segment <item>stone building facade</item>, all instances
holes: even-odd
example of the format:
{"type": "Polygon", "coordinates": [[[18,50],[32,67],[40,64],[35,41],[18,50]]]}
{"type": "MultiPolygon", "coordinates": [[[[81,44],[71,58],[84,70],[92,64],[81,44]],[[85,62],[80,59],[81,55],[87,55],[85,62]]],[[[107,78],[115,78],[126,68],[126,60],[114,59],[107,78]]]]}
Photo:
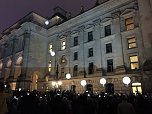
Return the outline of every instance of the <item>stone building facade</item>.
{"type": "Polygon", "coordinates": [[[81,11],[76,17],[67,16],[65,11],[59,7],[54,8],[54,14],[49,20],[33,12],[30,13],[2,33],[2,37],[0,41],[0,80],[10,84],[13,90],[18,88],[34,90],[35,89],[42,91],[48,90],[57,87],[67,90],[74,89],[78,92],[83,92],[86,88],[94,91],[119,92],[135,92],[139,91],[148,92],[152,91],[151,77],[152,73],[152,57],[151,53],[152,43],[151,37],[152,31],[151,29],[152,25],[151,21],[152,17],[151,0],[97,0],[95,6],[91,9],[87,11],[81,11]],[[130,77],[131,82],[127,87],[122,81],[124,76],[130,77]],[[107,83],[104,87],[100,83],[100,78],[105,78],[107,83]],[[85,88],[80,85],[80,80],[86,80],[87,84],[85,88]],[[68,72],[72,75],[71,79],[67,80],[65,76],[68,72]],[[51,84],[58,81],[62,82],[62,85],[58,84],[54,85],[51,84]],[[54,56],[51,55],[52,52],[56,52],[54,56]]]}

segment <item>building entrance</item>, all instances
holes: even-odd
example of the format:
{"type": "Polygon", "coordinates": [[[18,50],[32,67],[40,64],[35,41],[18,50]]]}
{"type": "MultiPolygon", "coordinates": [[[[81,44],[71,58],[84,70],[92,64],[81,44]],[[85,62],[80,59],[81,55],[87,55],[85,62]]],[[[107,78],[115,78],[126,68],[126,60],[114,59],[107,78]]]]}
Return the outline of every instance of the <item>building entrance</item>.
{"type": "Polygon", "coordinates": [[[93,85],[91,84],[87,84],[86,86],[86,90],[90,92],[93,92],[93,85]]]}
{"type": "Polygon", "coordinates": [[[109,94],[114,94],[114,84],[112,83],[107,83],[105,86],[105,92],[109,94]]]}

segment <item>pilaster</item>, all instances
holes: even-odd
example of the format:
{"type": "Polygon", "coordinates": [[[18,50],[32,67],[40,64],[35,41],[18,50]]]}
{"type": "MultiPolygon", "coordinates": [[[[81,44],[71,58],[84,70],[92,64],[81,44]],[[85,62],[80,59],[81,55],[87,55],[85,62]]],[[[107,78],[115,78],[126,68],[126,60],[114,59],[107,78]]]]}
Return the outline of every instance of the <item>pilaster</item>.
{"type": "Polygon", "coordinates": [[[97,68],[95,70],[97,71],[95,71],[97,75],[98,76],[102,76],[102,65],[103,67],[102,62],[102,55],[101,40],[101,27],[100,23],[101,25],[101,21],[102,20],[98,19],[94,21],[95,30],[94,37],[95,42],[96,46],[95,44],[94,54],[95,60],[95,64],[97,68]]]}
{"type": "Polygon", "coordinates": [[[79,65],[79,76],[82,77],[86,77],[86,73],[85,64],[85,56],[84,52],[85,54],[84,49],[84,40],[85,36],[84,33],[85,26],[81,26],[77,29],[79,30],[79,34],[80,38],[78,39],[80,39],[79,44],[80,42],[80,50],[81,48],[79,55],[80,62],[79,65]]]}
{"type": "MultiPolygon", "coordinates": [[[[116,65],[116,68],[115,73],[118,74],[124,74],[126,72],[125,69],[125,64],[124,57],[125,55],[124,50],[125,52],[122,37],[121,30],[122,32],[121,27],[121,22],[120,11],[116,11],[116,12],[112,14],[113,18],[113,23],[112,27],[113,25],[112,29],[113,27],[113,33],[115,33],[115,39],[114,46],[116,47],[113,47],[118,51],[113,53],[118,53],[115,55],[116,61],[115,60],[116,65]],[[119,44],[120,45],[115,45],[115,44],[119,44]]],[[[115,51],[114,49],[112,50],[115,51]]]]}

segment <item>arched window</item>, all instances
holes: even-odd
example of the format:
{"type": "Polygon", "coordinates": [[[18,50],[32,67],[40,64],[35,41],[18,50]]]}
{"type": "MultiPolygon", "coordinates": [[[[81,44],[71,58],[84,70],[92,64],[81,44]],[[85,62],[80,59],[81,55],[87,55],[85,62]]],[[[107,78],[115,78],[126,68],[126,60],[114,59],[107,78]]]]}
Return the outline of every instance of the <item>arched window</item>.
{"type": "Polygon", "coordinates": [[[21,65],[22,61],[23,61],[23,57],[19,56],[17,60],[16,61],[16,65],[21,65]]]}
{"type": "Polygon", "coordinates": [[[37,90],[38,75],[36,74],[35,73],[32,77],[32,90],[37,90]]]}
{"type": "Polygon", "coordinates": [[[66,61],[65,55],[64,54],[61,58],[61,64],[65,63],[66,61]]]}
{"type": "Polygon", "coordinates": [[[7,67],[10,68],[12,63],[12,60],[10,58],[7,63],[7,67]]]}
{"type": "Polygon", "coordinates": [[[3,64],[1,60],[0,65],[0,70],[2,70],[3,64]]]}
{"type": "Polygon", "coordinates": [[[46,76],[45,79],[46,82],[50,81],[49,80],[49,76],[46,76]]]}

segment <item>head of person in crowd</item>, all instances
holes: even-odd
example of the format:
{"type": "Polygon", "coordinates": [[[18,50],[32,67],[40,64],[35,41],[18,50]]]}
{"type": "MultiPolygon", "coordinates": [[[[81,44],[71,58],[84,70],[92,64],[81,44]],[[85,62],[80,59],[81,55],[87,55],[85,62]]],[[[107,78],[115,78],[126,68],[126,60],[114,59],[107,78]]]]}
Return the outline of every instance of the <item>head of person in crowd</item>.
{"type": "Polygon", "coordinates": [[[126,95],[122,95],[122,101],[127,102],[127,96],[126,95]]]}
{"type": "Polygon", "coordinates": [[[0,92],[4,91],[4,83],[0,82],[0,92]]]}

